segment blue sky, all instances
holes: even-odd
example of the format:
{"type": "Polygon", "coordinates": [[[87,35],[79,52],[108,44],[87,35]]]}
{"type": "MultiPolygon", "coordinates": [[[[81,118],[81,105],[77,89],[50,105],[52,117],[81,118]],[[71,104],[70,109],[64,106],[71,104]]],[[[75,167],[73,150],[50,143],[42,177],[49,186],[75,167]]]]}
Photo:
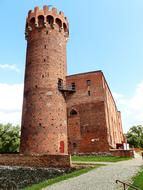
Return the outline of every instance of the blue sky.
{"type": "MultiPolygon", "coordinates": [[[[41,7],[47,4],[54,5],[60,10],[64,11],[65,15],[68,17],[70,25],[70,37],[67,48],[68,74],[97,70],[102,70],[115,97],[118,106],[123,113],[123,120],[124,128],[129,128],[129,125],[143,123],[143,113],[142,108],[139,108],[139,112],[133,112],[132,115],[136,114],[141,115],[140,118],[130,122],[125,119],[129,113],[127,113],[131,107],[135,98],[139,100],[138,90],[142,95],[143,83],[143,63],[143,0],[77,0],[79,1],[55,0],[48,1],[42,0],[26,0],[22,1],[16,0],[10,1],[4,0],[6,1],[0,0],[0,8],[1,6],[0,17],[1,26],[0,35],[0,84],[17,85],[23,84],[26,48],[26,42],[24,38],[25,19],[27,15],[28,10],[32,9],[37,5],[41,7]]],[[[138,103],[134,103],[135,108],[138,103]]],[[[3,100],[7,102],[4,96],[3,100]]],[[[0,110],[2,113],[2,110],[0,106],[0,110]]]]}

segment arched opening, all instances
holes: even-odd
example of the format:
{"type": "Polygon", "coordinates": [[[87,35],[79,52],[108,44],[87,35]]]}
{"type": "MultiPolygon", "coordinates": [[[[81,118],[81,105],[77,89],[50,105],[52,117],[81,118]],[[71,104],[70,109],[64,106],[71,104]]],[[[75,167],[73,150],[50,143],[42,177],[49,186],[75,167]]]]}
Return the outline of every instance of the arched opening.
{"type": "Polygon", "coordinates": [[[65,32],[68,32],[67,26],[64,22],[63,27],[65,32]]]}
{"type": "Polygon", "coordinates": [[[59,27],[60,29],[62,26],[62,21],[58,18],[56,18],[56,23],[59,27]]]}
{"type": "Polygon", "coordinates": [[[42,15],[38,16],[38,21],[39,27],[43,27],[44,25],[44,17],[45,16],[42,15]]]}
{"type": "Polygon", "coordinates": [[[76,110],[74,109],[73,108],[70,112],[70,116],[74,116],[78,114],[76,110]]]}
{"type": "Polygon", "coordinates": [[[60,153],[64,153],[64,141],[60,141],[60,153]]]}
{"type": "Polygon", "coordinates": [[[47,20],[48,24],[52,25],[54,23],[54,19],[50,14],[48,17],[47,15],[47,20]]]}
{"type": "Polygon", "coordinates": [[[33,17],[32,19],[31,17],[30,24],[32,28],[35,26],[35,17],[33,17]]]}

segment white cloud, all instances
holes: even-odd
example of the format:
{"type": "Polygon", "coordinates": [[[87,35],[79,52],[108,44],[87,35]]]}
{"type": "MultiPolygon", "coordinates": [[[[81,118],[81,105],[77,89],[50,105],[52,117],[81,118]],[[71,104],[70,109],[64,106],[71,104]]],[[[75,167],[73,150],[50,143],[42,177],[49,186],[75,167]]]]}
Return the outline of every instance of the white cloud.
{"type": "Polygon", "coordinates": [[[20,69],[18,68],[17,67],[15,64],[0,64],[0,69],[7,69],[12,70],[18,73],[20,73],[20,69]]]}
{"type": "Polygon", "coordinates": [[[0,123],[9,123],[7,122],[14,124],[20,124],[21,122],[21,114],[23,98],[23,84],[13,84],[15,85],[4,84],[0,83],[0,123]]]}
{"type": "Polygon", "coordinates": [[[122,114],[123,126],[125,133],[131,126],[135,125],[139,125],[139,124],[143,125],[143,81],[137,85],[137,86],[134,94],[129,98],[124,96],[124,95],[116,93],[113,93],[113,95],[116,101],[118,108],[121,110],[122,114]]]}

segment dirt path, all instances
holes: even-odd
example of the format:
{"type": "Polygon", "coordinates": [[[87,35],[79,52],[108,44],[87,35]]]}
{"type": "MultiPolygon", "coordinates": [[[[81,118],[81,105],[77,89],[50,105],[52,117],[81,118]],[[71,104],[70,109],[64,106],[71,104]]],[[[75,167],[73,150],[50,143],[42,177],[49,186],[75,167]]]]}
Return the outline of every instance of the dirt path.
{"type": "Polygon", "coordinates": [[[97,169],[91,171],[87,173],[77,177],[69,179],[70,180],[63,181],[48,187],[43,190],[117,190],[124,189],[115,183],[115,182],[117,179],[122,181],[129,182],[134,175],[139,171],[141,165],[143,165],[143,160],[140,158],[136,158],[131,160],[126,161],[122,161],[117,163],[106,165],[108,166],[103,166],[97,169]]]}

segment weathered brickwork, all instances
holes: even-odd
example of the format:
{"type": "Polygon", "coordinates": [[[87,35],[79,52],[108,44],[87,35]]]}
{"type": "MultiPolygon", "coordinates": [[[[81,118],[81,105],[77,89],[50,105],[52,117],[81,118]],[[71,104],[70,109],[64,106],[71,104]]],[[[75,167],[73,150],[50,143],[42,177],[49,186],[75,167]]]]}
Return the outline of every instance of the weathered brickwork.
{"type": "Polygon", "coordinates": [[[11,166],[19,166],[34,167],[38,167],[42,168],[42,167],[46,168],[51,167],[70,167],[70,156],[68,155],[31,155],[13,154],[0,154],[0,165],[11,166]]]}
{"type": "Polygon", "coordinates": [[[116,144],[122,144],[124,139],[123,135],[120,112],[118,111],[115,103],[107,83],[103,74],[101,71],[92,72],[67,76],[67,85],[73,85],[76,89],[76,93],[72,94],[67,97],[68,122],[68,128],[69,148],[69,152],[73,154],[79,153],[102,152],[109,152],[109,148],[116,148],[116,144]]]}
{"type": "Polygon", "coordinates": [[[58,12],[56,8],[49,10],[48,6],[44,6],[43,10],[40,10],[37,6],[33,11],[29,11],[26,23],[27,54],[26,58],[25,81],[24,92],[23,113],[22,117],[21,140],[20,152],[24,154],[49,154],[57,155],[61,154],[63,155],[68,153],[67,140],[67,118],[66,103],[64,95],[61,91],[58,90],[58,85],[59,79],[65,86],[66,82],[66,74],[67,70],[66,61],[66,45],[69,34],[69,30],[67,18],[64,16],[63,12],[58,12]]]}
{"type": "Polygon", "coordinates": [[[110,148],[115,148],[123,142],[123,133],[122,128],[121,115],[117,108],[107,83],[102,72],[98,71],[74,75],[66,77],[67,73],[66,56],[66,46],[69,35],[69,27],[67,19],[62,12],[58,12],[56,8],[49,10],[48,6],[44,6],[41,11],[37,6],[33,11],[29,11],[26,23],[26,29],[25,33],[27,41],[27,48],[26,63],[25,76],[24,95],[22,120],[21,135],[20,152],[24,155],[67,155],[69,147],[69,153],[108,152],[110,148]],[[67,129],[67,119],[68,121],[68,132],[67,129]],[[73,93],[75,88],[77,92],[73,93]],[[72,85],[72,89],[68,87],[72,85]]]}

